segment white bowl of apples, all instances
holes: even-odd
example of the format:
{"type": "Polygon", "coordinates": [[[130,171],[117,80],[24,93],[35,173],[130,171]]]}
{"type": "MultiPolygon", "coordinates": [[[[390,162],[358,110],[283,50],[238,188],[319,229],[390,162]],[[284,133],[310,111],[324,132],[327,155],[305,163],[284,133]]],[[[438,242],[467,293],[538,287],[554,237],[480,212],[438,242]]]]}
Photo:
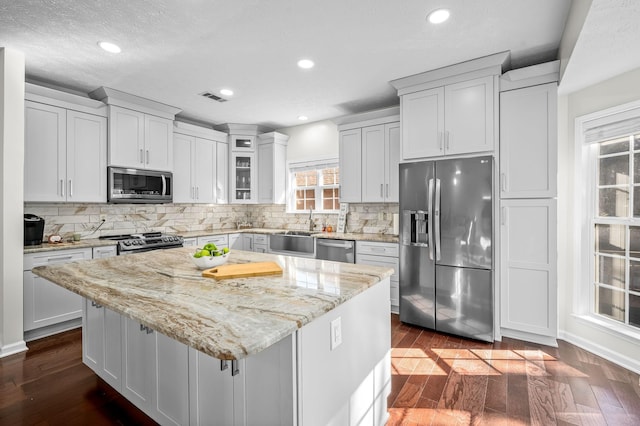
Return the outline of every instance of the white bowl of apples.
{"type": "Polygon", "coordinates": [[[230,255],[228,248],[219,249],[212,243],[208,243],[202,248],[198,248],[193,254],[189,256],[192,262],[200,269],[207,269],[216,267],[226,263],[230,255]]]}

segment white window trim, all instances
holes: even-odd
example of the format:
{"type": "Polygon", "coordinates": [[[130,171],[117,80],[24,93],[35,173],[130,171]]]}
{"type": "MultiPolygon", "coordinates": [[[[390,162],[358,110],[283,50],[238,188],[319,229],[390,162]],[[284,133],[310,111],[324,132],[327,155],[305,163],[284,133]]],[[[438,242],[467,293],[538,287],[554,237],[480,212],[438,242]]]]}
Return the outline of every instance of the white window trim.
{"type": "MultiPolygon", "coordinates": [[[[293,192],[293,188],[291,176],[291,169],[314,168],[322,168],[323,166],[330,167],[339,167],[339,160],[335,157],[329,157],[308,161],[299,161],[287,162],[286,168],[287,166],[286,174],[287,178],[286,187],[286,213],[299,214],[306,213],[293,209],[293,203],[295,199],[293,192]]],[[[339,214],[339,210],[326,211],[319,209],[315,209],[312,211],[322,214],[339,214]]],[[[342,174],[340,174],[340,178],[342,178],[342,174]]]]}
{"type": "Polygon", "coordinates": [[[592,253],[592,248],[594,244],[591,213],[595,204],[595,169],[596,165],[593,160],[594,155],[589,155],[589,145],[585,139],[585,133],[593,128],[634,116],[640,117],[640,100],[621,105],[575,118],[574,138],[575,142],[574,151],[574,207],[575,211],[574,216],[577,220],[574,221],[574,280],[573,315],[607,327],[607,332],[620,336],[640,340],[640,331],[635,331],[632,327],[593,313],[591,308],[594,302],[591,273],[594,269],[594,261],[592,253]]]}

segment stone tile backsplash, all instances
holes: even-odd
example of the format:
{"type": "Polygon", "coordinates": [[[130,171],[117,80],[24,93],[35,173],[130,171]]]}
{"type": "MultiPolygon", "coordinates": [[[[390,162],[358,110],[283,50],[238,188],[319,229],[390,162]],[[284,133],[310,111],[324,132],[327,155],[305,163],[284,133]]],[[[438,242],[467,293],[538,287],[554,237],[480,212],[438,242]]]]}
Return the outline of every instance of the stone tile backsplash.
{"type": "MultiPolygon", "coordinates": [[[[237,229],[239,223],[247,222],[254,227],[296,230],[309,230],[309,214],[287,213],[285,205],[214,205],[192,204],[113,204],[25,203],[24,212],[38,215],[45,219],[45,236],[56,234],[68,239],[74,233],[80,233],[82,238],[96,238],[101,235],[125,234],[158,231],[173,233],[200,231],[215,233],[220,230],[237,229]]],[[[360,233],[392,233],[392,213],[398,213],[398,204],[355,204],[351,203],[347,217],[346,231],[360,233]]],[[[320,233],[323,222],[336,229],[338,214],[313,214],[314,230],[320,233]]]]}

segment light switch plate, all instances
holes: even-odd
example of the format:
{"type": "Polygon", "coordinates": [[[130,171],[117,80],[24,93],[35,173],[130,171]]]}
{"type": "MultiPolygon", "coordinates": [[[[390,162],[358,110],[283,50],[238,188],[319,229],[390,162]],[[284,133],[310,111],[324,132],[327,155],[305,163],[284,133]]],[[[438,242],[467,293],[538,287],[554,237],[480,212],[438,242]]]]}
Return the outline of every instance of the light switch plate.
{"type": "Polygon", "coordinates": [[[337,348],[342,342],[341,318],[339,317],[330,322],[330,349],[333,350],[337,348]]]}

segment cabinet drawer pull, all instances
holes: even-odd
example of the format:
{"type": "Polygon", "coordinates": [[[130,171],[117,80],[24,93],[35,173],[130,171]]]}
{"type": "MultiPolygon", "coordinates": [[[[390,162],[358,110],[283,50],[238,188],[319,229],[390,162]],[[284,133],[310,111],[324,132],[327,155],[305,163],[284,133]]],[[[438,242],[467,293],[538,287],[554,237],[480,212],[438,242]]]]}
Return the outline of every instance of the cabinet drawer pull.
{"type": "Polygon", "coordinates": [[[98,309],[101,309],[103,306],[99,304],[94,301],[91,302],[92,307],[94,307],[98,309]]]}
{"type": "Polygon", "coordinates": [[[140,331],[145,331],[147,335],[153,333],[153,329],[149,328],[150,327],[145,326],[142,324],[140,324],[140,331]]]}
{"type": "Polygon", "coordinates": [[[61,261],[70,260],[74,257],[72,256],[63,256],[61,257],[52,257],[47,259],[47,262],[54,262],[61,261]]]}
{"type": "Polygon", "coordinates": [[[235,376],[239,374],[240,372],[237,360],[232,360],[232,376],[235,376]]]}
{"type": "Polygon", "coordinates": [[[223,371],[229,368],[228,361],[226,360],[220,360],[220,370],[223,371]]]}

